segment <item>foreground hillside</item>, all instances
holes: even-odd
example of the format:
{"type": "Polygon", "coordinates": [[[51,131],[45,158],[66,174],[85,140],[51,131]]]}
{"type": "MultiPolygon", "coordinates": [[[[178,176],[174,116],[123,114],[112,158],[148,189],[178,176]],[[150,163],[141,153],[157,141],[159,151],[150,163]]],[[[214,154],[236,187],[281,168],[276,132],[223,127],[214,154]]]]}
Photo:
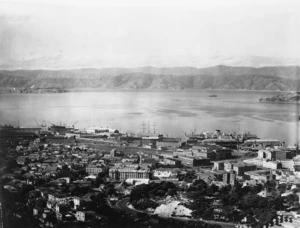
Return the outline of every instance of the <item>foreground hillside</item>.
{"type": "Polygon", "coordinates": [[[297,91],[300,86],[300,67],[265,67],[261,68],[217,66],[216,67],[204,68],[201,69],[189,67],[173,68],[156,68],[152,67],[132,68],[114,68],[92,69],[58,70],[30,70],[0,71],[0,88],[32,89],[59,88],[67,89],[86,88],[115,89],[218,89],[241,90],[269,90],[292,91],[297,91]]]}

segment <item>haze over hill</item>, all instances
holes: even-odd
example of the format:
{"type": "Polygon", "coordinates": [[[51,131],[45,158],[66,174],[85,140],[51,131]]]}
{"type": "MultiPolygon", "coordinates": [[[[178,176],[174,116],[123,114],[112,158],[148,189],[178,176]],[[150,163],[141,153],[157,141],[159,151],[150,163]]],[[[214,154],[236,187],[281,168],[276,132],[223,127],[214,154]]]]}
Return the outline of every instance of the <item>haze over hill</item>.
{"type": "Polygon", "coordinates": [[[82,88],[105,89],[201,89],[217,89],[240,90],[262,90],[297,91],[300,86],[300,66],[285,66],[256,68],[250,67],[232,67],[220,65],[218,66],[205,68],[185,67],[176,67],[162,68],[150,67],[128,68],[109,68],[95,69],[91,68],[66,70],[18,70],[10,71],[4,70],[0,71],[0,88],[10,89],[13,88],[21,89],[36,88],[58,88],[71,89],[82,88]]]}

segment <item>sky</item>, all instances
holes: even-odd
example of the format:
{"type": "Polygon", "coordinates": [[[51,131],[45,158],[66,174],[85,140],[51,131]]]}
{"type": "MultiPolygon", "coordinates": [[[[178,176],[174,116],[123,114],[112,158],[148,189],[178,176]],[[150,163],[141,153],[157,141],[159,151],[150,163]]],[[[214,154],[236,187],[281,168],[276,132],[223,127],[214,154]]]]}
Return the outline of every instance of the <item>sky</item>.
{"type": "Polygon", "coordinates": [[[242,0],[219,0],[179,1],[134,0],[123,1],[119,0],[105,1],[27,1],[0,1],[0,69],[64,69],[90,67],[98,68],[109,67],[134,67],[149,66],[164,67],[183,66],[204,67],[222,64],[229,65],[244,65],[257,67],[267,65],[300,65],[299,55],[300,51],[300,1],[294,0],[262,0],[258,1],[242,0]]]}

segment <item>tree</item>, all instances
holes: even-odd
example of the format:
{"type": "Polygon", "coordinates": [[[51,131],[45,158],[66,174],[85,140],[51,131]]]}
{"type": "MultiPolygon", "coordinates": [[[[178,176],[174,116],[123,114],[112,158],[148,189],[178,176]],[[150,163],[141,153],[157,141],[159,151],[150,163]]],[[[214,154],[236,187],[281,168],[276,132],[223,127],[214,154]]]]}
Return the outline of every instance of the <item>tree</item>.
{"type": "Polygon", "coordinates": [[[106,195],[111,195],[116,194],[116,192],[115,188],[113,184],[107,184],[105,188],[107,189],[105,191],[106,195]]]}
{"type": "Polygon", "coordinates": [[[105,174],[100,172],[97,176],[95,180],[95,186],[99,186],[101,184],[105,184],[106,182],[105,174]]]}
{"type": "Polygon", "coordinates": [[[7,161],[6,172],[10,173],[11,172],[17,167],[18,167],[18,165],[15,159],[9,159],[8,163],[7,161]]]}
{"type": "Polygon", "coordinates": [[[287,184],[286,183],[282,183],[278,185],[278,190],[281,192],[279,193],[284,193],[285,192],[287,188],[287,184]]]}
{"type": "Polygon", "coordinates": [[[55,224],[57,223],[57,219],[55,214],[54,213],[50,213],[47,217],[47,219],[50,223],[55,224]]]}
{"type": "Polygon", "coordinates": [[[219,191],[219,187],[214,184],[213,184],[209,186],[209,190],[211,193],[215,193],[219,191]]]}
{"type": "Polygon", "coordinates": [[[40,208],[42,208],[46,207],[46,201],[44,199],[40,198],[36,201],[36,206],[40,208]]]}
{"type": "Polygon", "coordinates": [[[197,198],[195,197],[192,202],[189,206],[190,209],[193,210],[192,215],[193,217],[198,218],[202,217],[203,213],[211,207],[211,205],[209,201],[202,195],[198,195],[197,198]]]}
{"type": "Polygon", "coordinates": [[[213,220],[214,218],[214,209],[212,208],[207,208],[209,209],[205,210],[202,216],[203,219],[209,220],[213,220]]]}
{"type": "Polygon", "coordinates": [[[208,187],[206,182],[200,179],[201,180],[195,180],[191,186],[186,190],[189,192],[193,192],[195,191],[201,194],[205,194],[207,189],[207,187],[208,187]]]}
{"type": "Polygon", "coordinates": [[[149,191],[149,187],[145,184],[141,184],[141,185],[136,186],[132,191],[130,195],[130,202],[139,200],[143,198],[149,198],[148,191],[149,191]]]}
{"type": "Polygon", "coordinates": [[[197,177],[195,173],[195,171],[188,171],[185,175],[183,180],[186,182],[191,183],[194,179],[198,178],[197,177]]]}
{"type": "Polygon", "coordinates": [[[167,193],[167,195],[173,196],[177,195],[177,193],[176,189],[169,189],[167,193]]]}
{"type": "Polygon", "coordinates": [[[284,197],[284,201],[290,206],[292,206],[294,203],[299,201],[299,197],[295,194],[290,194],[284,197]]]}
{"type": "Polygon", "coordinates": [[[221,187],[219,191],[221,195],[223,195],[227,196],[229,193],[231,189],[231,186],[230,185],[226,185],[226,186],[221,187]]]}
{"type": "Polygon", "coordinates": [[[276,187],[276,185],[277,185],[275,180],[270,180],[266,182],[265,187],[268,192],[275,191],[276,187]]]}
{"type": "Polygon", "coordinates": [[[254,186],[253,186],[251,190],[251,194],[256,194],[262,191],[264,187],[263,186],[262,184],[258,184],[254,186]]]}

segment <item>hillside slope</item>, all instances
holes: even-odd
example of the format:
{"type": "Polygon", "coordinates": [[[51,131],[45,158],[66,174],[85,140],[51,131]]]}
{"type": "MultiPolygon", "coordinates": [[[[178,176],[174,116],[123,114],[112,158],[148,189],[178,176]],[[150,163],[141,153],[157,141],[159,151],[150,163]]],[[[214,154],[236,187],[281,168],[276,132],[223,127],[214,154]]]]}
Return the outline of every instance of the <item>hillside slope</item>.
{"type": "Polygon", "coordinates": [[[292,91],[297,91],[300,86],[300,67],[265,67],[261,68],[217,66],[216,67],[204,68],[200,69],[191,67],[169,68],[141,67],[143,68],[114,68],[92,69],[56,70],[32,70],[0,71],[0,88],[16,88],[20,89],[35,88],[63,88],[67,89],[80,88],[122,89],[218,89],[241,90],[269,90],[292,91]]]}

